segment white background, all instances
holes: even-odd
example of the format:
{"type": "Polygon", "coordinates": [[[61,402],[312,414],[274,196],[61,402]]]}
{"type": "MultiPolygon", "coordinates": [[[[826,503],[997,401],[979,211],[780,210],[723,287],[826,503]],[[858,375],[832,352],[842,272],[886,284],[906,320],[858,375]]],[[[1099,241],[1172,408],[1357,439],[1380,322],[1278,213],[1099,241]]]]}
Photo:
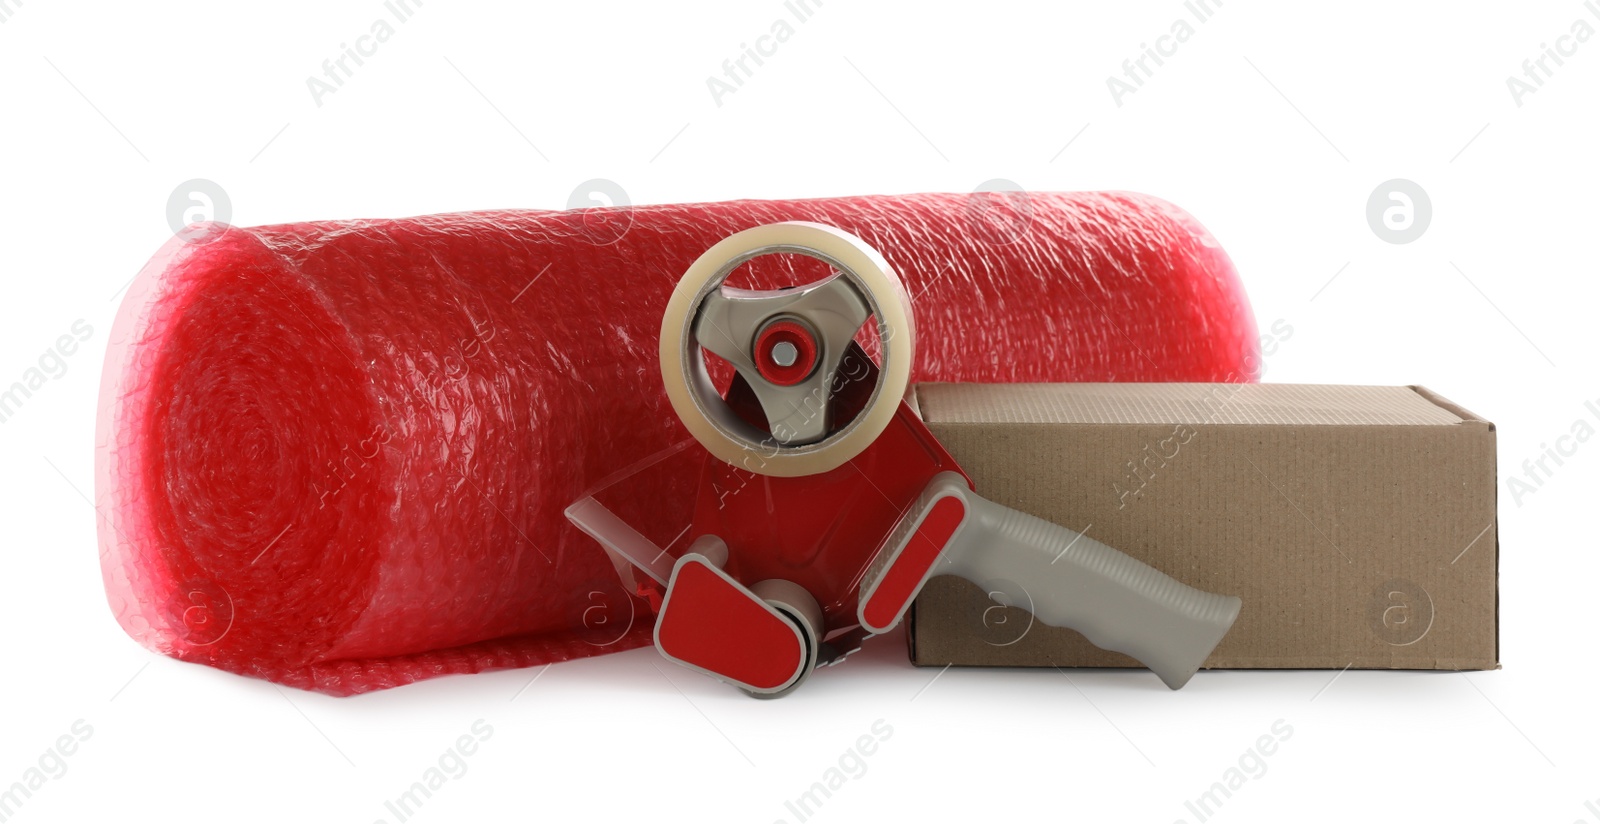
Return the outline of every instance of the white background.
{"type": "Polygon", "coordinates": [[[787,807],[881,718],[894,732],[813,819],[1199,820],[1187,807],[1281,718],[1294,732],[1214,820],[1401,818],[1600,822],[1600,755],[1596,754],[1595,499],[1600,444],[1584,444],[1536,492],[1515,501],[1504,480],[1570,428],[1600,391],[1593,360],[1599,36],[1583,44],[1519,107],[1505,81],[1592,11],[1575,1],[1507,4],[1278,4],[1229,0],[1134,94],[1115,104],[1105,81],[1186,12],[1180,3],[884,4],[829,0],[735,93],[715,103],[705,80],[788,12],[780,3],[523,4],[430,0],[335,93],[315,103],[305,80],[386,12],[380,3],[6,2],[0,29],[1,384],[17,380],[79,318],[96,331],[67,367],[1,426],[0,626],[5,627],[0,787],[20,778],[80,718],[94,731],[12,820],[51,821],[156,814],[175,819],[396,821],[386,807],[481,718],[494,732],[413,819],[797,821],[787,807]],[[895,636],[780,702],[757,702],[638,651],[535,670],[449,678],[350,700],[293,691],[148,654],[120,632],[103,602],[91,505],[96,377],[119,291],[168,235],[168,195],[192,177],[222,185],[237,225],[506,207],[565,208],[582,180],[615,180],[634,203],[968,190],[997,177],[1034,189],[1132,189],[1163,196],[1195,213],[1231,252],[1264,327],[1282,318],[1296,331],[1267,364],[1267,381],[1426,384],[1500,425],[1503,671],[1468,674],[1348,671],[1202,673],[1174,694],[1145,672],[937,671],[910,668],[895,636]],[[1430,227],[1411,244],[1387,244],[1367,225],[1367,197],[1390,178],[1415,180],[1433,203],[1430,227]]]}

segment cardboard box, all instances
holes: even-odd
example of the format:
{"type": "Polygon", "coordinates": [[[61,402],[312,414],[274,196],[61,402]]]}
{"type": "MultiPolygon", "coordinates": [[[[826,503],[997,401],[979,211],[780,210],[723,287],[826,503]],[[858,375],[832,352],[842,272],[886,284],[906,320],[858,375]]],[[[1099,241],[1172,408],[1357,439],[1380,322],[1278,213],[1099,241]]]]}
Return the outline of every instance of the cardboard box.
{"type": "MultiPolygon", "coordinates": [[[[972,478],[980,495],[1085,533],[1193,586],[1243,599],[1239,620],[1206,662],[1208,668],[1374,668],[1467,670],[1499,668],[1495,426],[1422,387],[1201,384],[1064,384],[1040,385],[923,384],[913,398],[929,426],[972,478]]],[[[1025,610],[998,607],[985,593],[1017,586],[1016,582],[973,583],[944,575],[929,582],[912,609],[908,634],[912,660],[919,665],[1138,667],[1127,656],[1098,649],[1076,632],[1037,624],[1025,610]]]]}

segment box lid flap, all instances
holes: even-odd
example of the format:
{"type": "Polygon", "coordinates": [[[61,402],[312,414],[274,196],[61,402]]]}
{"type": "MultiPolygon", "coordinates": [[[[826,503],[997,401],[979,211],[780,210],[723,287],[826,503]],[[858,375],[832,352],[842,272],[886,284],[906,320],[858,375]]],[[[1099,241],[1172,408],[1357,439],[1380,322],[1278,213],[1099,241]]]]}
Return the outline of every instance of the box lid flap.
{"type": "Polygon", "coordinates": [[[1420,387],[1278,384],[1158,383],[982,384],[929,383],[917,386],[915,404],[926,421],[944,423],[1303,425],[1458,425],[1467,419],[1420,387]]]}

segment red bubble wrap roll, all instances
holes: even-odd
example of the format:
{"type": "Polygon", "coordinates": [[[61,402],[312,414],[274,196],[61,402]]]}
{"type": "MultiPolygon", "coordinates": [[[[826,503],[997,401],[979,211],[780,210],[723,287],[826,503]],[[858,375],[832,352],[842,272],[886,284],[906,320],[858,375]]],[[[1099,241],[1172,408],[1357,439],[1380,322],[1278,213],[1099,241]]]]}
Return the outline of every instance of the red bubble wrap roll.
{"type": "MultiPolygon", "coordinates": [[[[563,518],[563,509],[601,478],[687,437],[665,398],[656,360],[660,316],[676,280],[698,255],[730,233],[764,223],[802,219],[838,226],[878,248],[913,294],[919,349],[913,379],[955,381],[1234,381],[1251,379],[1257,356],[1256,327],[1230,261],[1203,228],[1169,203],[1128,193],[879,196],[783,202],[737,202],[552,212],[508,211],[236,229],[167,244],[134,281],[114,324],[101,390],[96,479],[104,578],[115,618],[140,643],[165,655],[343,696],[435,676],[532,665],[647,644],[653,620],[648,605],[625,594],[609,557],[563,518]]],[[[791,256],[754,260],[755,278],[809,282],[791,256]]]]}

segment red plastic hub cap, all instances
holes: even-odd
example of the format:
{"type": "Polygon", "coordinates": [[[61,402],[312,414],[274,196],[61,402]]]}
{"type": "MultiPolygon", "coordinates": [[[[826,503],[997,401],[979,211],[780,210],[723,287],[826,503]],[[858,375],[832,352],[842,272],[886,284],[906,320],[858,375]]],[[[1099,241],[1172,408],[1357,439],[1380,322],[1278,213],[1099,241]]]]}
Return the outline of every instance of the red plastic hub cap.
{"type": "Polygon", "coordinates": [[[763,378],[776,385],[791,386],[801,383],[812,373],[817,361],[818,349],[815,337],[807,327],[798,322],[790,320],[778,320],[767,325],[758,335],[755,346],[754,359],[757,368],[763,378]]]}

